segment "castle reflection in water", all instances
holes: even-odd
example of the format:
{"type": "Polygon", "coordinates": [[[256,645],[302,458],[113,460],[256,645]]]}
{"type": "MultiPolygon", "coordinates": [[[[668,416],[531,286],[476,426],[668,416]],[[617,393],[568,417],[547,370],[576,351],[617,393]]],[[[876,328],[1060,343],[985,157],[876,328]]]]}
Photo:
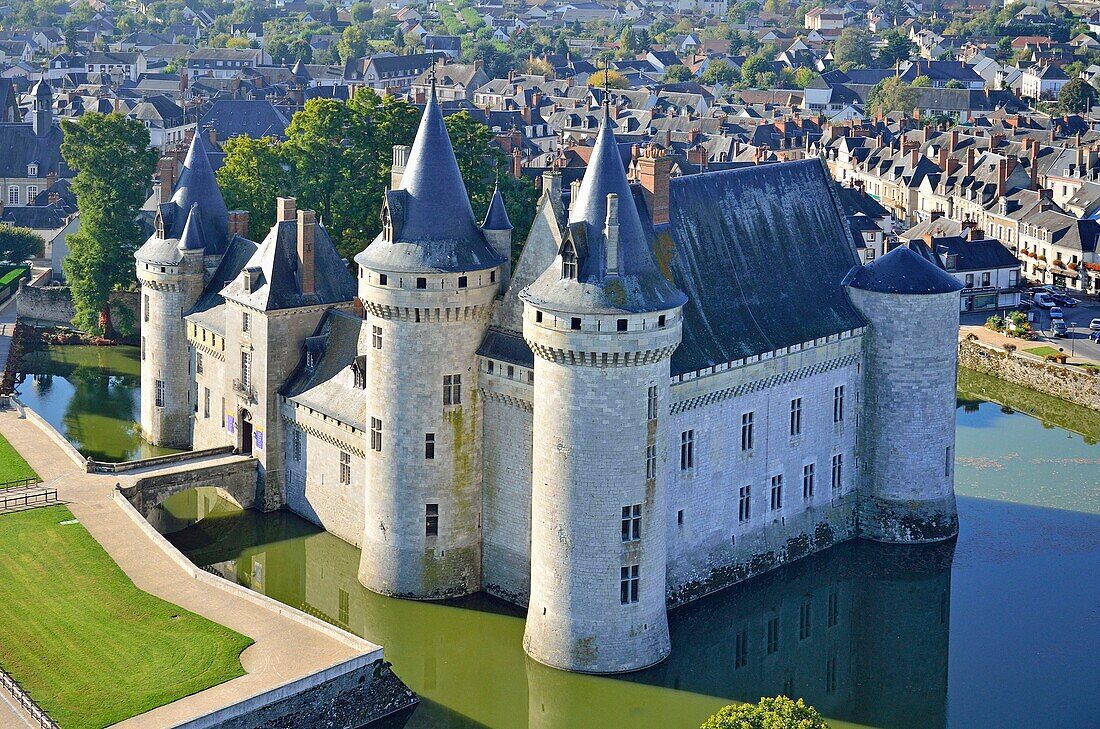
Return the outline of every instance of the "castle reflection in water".
{"type": "Polygon", "coordinates": [[[205,568],[382,644],[398,675],[426,700],[408,726],[555,728],[693,726],[723,699],[751,701],[776,693],[804,698],[829,718],[871,726],[929,728],[946,726],[951,564],[955,543],[924,546],[892,546],[859,541],[846,543],[674,610],[669,618],[674,650],[666,661],[646,671],[610,678],[566,673],[539,665],[524,656],[520,643],[524,617],[511,606],[484,596],[446,603],[422,603],[383,598],[364,589],[357,582],[359,551],[287,514],[263,515],[247,512],[205,520],[170,537],[188,556],[205,568]]]}

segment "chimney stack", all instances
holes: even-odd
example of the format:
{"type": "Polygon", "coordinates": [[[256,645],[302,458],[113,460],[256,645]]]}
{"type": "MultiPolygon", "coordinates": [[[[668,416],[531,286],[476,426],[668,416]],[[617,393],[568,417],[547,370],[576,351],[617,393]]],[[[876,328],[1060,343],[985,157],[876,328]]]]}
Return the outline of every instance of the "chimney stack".
{"type": "Polygon", "coordinates": [[[999,159],[997,170],[997,189],[996,191],[997,197],[1001,197],[1005,195],[1007,186],[1009,160],[1006,158],[999,159]]]}
{"type": "Polygon", "coordinates": [[[247,238],[248,234],[249,218],[249,212],[242,210],[234,210],[228,212],[228,232],[230,236],[238,235],[247,238]]]}
{"type": "Polygon", "coordinates": [[[669,223],[669,190],[671,167],[671,161],[663,151],[655,147],[646,147],[638,161],[638,168],[639,180],[644,191],[644,197],[651,216],[652,225],[657,226],[669,223]]]}
{"type": "Polygon", "coordinates": [[[158,202],[162,204],[166,203],[171,199],[175,184],[175,167],[176,161],[174,157],[165,156],[160,158],[158,162],[158,177],[159,181],[158,194],[158,202]]]}
{"type": "Polygon", "coordinates": [[[314,258],[314,245],[316,221],[315,211],[309,210],[302,210],[297,212],[297,244],[299,284],[302,295],[309,295],[314,293],[314,277],[315,273],[314,258]]]}
{"type": "Polygon", "coordinates": [[[965,174],[969,176],[973,175],[975,168],[975,150],[972,144],[967,148],[965,158],[965,174]]]}
{"type": "Polygon", "coordinates": [[[984,232],[975,224],[969,228],[967,235],[967,241],[976,241],[984,239],[984,232]]]}
{"type": "Polygon", "coordinates": [[[277,197],[277,222],[295,221],[296,217],[296,198],[292,197],[277,197]]]}
{"type": "Polygon", "coordinates": [[[954,153],[958,147],[959,137],[959,133],[957,129],[952,129],[949,134],[949,152],[954,153]]]}
{"type": "Polygon", "coordinates": [[[606,270],[608,275],[618,275],[618,267],[619,228],[618,219],[618,195],[614,193],[608,193],[607,200],[605,226],[604,232],[605,238],[606,270]]]}

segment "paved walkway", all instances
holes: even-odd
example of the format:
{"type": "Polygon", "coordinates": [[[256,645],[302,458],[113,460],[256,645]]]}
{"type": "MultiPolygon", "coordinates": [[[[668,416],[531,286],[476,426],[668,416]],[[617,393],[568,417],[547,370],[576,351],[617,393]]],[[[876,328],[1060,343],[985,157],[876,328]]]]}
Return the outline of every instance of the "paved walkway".
{"type": "MultiPolygon", "coordinates": [[[[329,635],[226,590],[197,581],[165,553],[112,498],[117,480],[127,486],[136,476],[85,474],[36,424],[10,411],[0,411],[0,433],[13,445],[47,483],[57,489],[61,500],[139,588],[248,636],[256,642],[240,656],[246,675],[117,724],[128,729],[171,726],[220,708],[343,661],[363,653],[329,635]]],[[[0,726],[22,726],[14,714],[8,722],[4,702],[0,700],[0,726]]]]}
{"type": "MultiPolygon", "coordinates": [[[[1032,348],[1046,346],[1064,350],[1068,356],[1072,350],[1066,339],[1051,339],[1044,337],[1034,340],[1026,340],[1010,337],[991,330],[983,326],[971,325],[960,326],[960,339],[968,334],[973,333],[982,342],[1002,349],[1007,342],[1013,344],[1019,352],[1032,348]]],[[[1069,363],[1074,364],[1079,364],[1083,362],[1100,363],[1096,360],[1079,351],[1074,351],[1074,355],[1069,357],[1069,363]]]]}

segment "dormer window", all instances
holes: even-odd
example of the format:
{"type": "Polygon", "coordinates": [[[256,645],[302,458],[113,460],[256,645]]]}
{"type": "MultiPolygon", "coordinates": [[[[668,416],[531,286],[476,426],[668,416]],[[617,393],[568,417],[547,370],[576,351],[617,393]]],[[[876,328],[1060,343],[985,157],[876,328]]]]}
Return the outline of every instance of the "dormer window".
{"type": "Polygon", "coordinates": [[[578,274],[577,267],[577,258],[575,253],[569,245],[562,253],[562,279],[576,279],[578,274]]]}
{"type": "Polygon", "coordinates": [[[37,177],[39,173],[39,167],[37,163],[28,163],[27,176],[33,178],[37,177]]]}

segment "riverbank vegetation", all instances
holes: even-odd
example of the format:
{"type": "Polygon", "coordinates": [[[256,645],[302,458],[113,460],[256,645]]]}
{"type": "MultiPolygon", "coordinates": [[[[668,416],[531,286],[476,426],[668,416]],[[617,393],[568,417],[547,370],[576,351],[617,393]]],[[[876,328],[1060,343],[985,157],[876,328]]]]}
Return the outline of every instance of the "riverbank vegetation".
{"type": "Polygon", "coordinates": [[[245,674],[239,656],[252,643],[251,639],[138,589],[64,506],[54,506],[0,516],[0,600],[5,615],[0,624],[0,664],[63,729],[99,729],[245,674]]]}
{"type": "Polygon", "coordinates": [[[1040,420],[1046,425],[1054,425],[1082,435],[1089,444],[1100,442],[1100,412],[993,377],[961,366],[958,371],[958,400],[960,406],[966,407],[979,401],[992,401],[1012,410],[1025,413],[1040,420]]]}
{"type": "Polygon", "coordinates": [[[0,483],[7,483],[37,478],[36,472],[5,438],[0,435],[0,483]]]}
{"type": "Polygon", "coordinates": [[[724,707],[701,725],[700,729],[828,729],[828,725],[818,711],[805,703],[801,698],[795,701],[782,695],[772,698],[764,697],[756,704],[731,705],[724,707]]]}

